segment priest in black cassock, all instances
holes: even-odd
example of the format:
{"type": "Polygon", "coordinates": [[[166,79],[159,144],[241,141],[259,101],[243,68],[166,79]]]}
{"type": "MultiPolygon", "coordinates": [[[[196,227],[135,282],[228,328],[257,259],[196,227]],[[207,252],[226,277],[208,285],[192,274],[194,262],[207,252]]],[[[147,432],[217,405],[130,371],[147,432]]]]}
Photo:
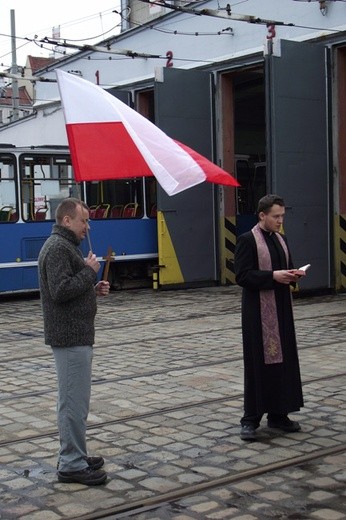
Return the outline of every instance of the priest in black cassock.
{"type": "Polygon", "coordinates": [[[267,195],[258,202],[258,223],[252,230],[238,237],[235,253],[235,267],[236,281],[242,288],[242,320],[244,371],[244,414],[241,420],[241,440],[256,440],[256,430],[260,424],[263,414],[267,414],[268,427],[275,428],[285,432],[295,432],[300,430],[299,422],[289,420],[288,413],[299,411],[303,404],[302,389],[294,325],[290,284],[295,284],[304,273],[294,269],[287,243],[286,237],[279,232],[282,226],[285,210],[284,199],[275,195],[267,195]]]}

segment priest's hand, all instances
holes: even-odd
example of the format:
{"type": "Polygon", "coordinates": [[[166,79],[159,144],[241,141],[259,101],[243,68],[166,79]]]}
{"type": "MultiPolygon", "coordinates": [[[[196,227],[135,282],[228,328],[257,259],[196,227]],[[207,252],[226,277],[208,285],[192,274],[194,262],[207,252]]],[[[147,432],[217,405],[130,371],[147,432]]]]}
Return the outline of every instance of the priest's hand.
{"type": "Polygon", "coordinates": [[[294,270],[276,270],[278,271],[273,271],[273,278],[276,282],[289,285],[288,284],[296,282],[299,277],[294,273],[294,270]]]}

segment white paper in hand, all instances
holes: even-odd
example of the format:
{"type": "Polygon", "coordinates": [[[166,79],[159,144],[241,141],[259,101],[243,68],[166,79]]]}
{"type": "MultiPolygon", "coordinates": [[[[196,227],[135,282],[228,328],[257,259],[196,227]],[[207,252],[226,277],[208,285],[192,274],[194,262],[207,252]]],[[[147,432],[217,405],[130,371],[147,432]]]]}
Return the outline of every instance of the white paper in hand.
{"type": "Polygon", "coordinates": [[[299,270],[304,271],[306,272],[311,266],[311,264],[307,264],[299,268],[299,270]]]}

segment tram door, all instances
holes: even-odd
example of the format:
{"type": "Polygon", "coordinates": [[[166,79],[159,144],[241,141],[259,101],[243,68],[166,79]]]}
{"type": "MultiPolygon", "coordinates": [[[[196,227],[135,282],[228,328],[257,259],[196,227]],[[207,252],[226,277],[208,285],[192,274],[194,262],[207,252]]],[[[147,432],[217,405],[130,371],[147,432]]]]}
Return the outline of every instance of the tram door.
{"type": "MultiPolygon", "coordinates": [[[[165,286],[211,282],[217,280],[215,204],[215,193],[213,184],[205,182],[176,195],[170,197],[158,185],[158,229],[159,267],[159,285],[165,286]]],[[[211,78],[209,73],[200,71],[188,71],[163,68],[163,78],[155,83],[155,121],[158,127],[171,137],[189,146],[210,159],[212,154],[211,78]]]]}
{"type": "Polygon", "coordinates": [[[267,135],[267,162],[269,191],[283,196],[286,204],[286,213],[284,229],[288,236],[296,267],[309,263],[312,266],[307,277],[300,284],[302,289],[314,289],[330,287],[329,261],[330,250],[329,235],[329,180],[327,155],[325,63],[324,47],[316,43],[281,41],[281,57],[271,55],[266,57],[267,135]]]}
{"type": "Polygon", "coordinates": [[[257,157],[247,156],[239,156],[235,155],[235,173],[240,186],[236,188],[236,211],[237,219],[236,232],[238,236],[250,230],[258,222],[257,213],[257,208],[259,199],[266,195],[266,161],[259,161],[257,157]]]}

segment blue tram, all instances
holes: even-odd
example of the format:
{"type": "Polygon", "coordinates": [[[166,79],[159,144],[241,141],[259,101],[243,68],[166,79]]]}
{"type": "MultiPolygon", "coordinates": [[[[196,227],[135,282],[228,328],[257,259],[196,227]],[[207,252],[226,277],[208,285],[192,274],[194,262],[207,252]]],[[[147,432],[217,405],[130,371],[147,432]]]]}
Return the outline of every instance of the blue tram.
{"type": "Polygon", "coordinates": [[[154,178],[141,178],[76,184],[68,148],[59,146],[37,146],[26,148],[21,148],[10,145],[0,145],[0,294],[21,291],[34,291],[38,289],[37,260],[39,252],[44,242],[50,234],[57,206],[62,199],[71,196],[79,197],[86,202],[90,208],[90,241],[85,240],[82,245],[83,254],[87,254],[90,246],[101,262],[111,248],[114,261],[111,265],[110,275],[111,283],[115,286],[123,284],[126,278],[130,279],[135,277],[148,278],[153,265],[157,263],[157,255],[156,182],[154,178]]]}

